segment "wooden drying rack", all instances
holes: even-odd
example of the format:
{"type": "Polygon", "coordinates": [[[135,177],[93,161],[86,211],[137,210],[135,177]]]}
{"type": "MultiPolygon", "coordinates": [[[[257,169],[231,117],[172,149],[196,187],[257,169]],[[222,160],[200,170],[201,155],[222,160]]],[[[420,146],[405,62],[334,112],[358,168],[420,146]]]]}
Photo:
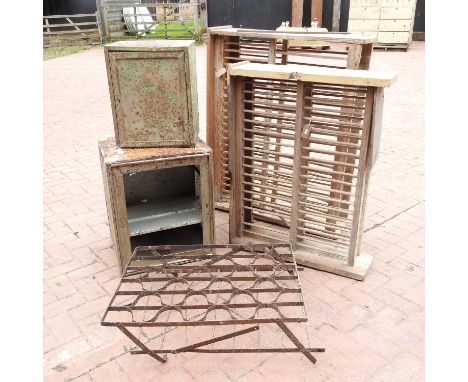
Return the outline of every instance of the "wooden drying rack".
{"type": "Polygon", "coordinates": [[[269,30],[241,29],[228,26],[208,28],[207,96],[207,144],[213,148],[215,196],[216,208],[228,210],[229,206],[230,176],[228,170],[228,153],[229,149],[227,103],[228,92],[226,68],[231,64],[246,61],[253,63],[264,63],[284,65],[293,63],[304,66],[337,68],[342,69],[369,69],[373,44],[376,38],[347,33],[293,32],[281,32],[269,30]],[[330,50],[322,50],[315,48],[304,49],[290,45],[290,40],[296,41],[323,42],[332,46],[330,50]]]}
{"type": "Polygon", "coordinates": [[[377,158],[383,105],[383,88],[392,85],[397,74],[368,71],[309,67],[297,65],[240,64],[229,68],[230,88],[229,103],[229,171],[231,175],[230,224],[230,243],[287,241],[292,244],[298,263],[363,281],[372,260],[371,256],[359,253],[370,171],[377,158]]]}

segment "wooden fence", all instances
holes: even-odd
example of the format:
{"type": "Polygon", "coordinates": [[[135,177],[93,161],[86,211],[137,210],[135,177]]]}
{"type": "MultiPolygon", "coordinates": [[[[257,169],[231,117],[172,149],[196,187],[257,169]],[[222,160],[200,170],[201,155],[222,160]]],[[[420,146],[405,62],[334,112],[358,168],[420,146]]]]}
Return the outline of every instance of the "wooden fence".
{"type": "MultiPolygon", "coordinates": [[[[97,6],[101,21],[101,37],[105,40],[144,38],[169,39],[199,39],[203,30],[207,28],[205,24],[202,28],[200,21],[199,14],[200,3],[190,3],[182,1],[170,3],[149,3],[115,2],[107,0],[97,0],[97,6]],[[140,13],[142,9],[146,12],[144,16],[140,13]],[[128,28],[129,24],[133,26],[132,30],[128,28]]],[[[206,12],[206,6],[202,7],[202,20],[206,25],[206,17],[203,17],[206,12]]]]}
{"type": "Polygon", "coordinates": [[[99,44],[100,33],[99,29],[98,14],[91,14],[57,15],[43,16],[43,46],[46,47],[80,45],[84,44],[88,45],[93,44],[99,44]]]}

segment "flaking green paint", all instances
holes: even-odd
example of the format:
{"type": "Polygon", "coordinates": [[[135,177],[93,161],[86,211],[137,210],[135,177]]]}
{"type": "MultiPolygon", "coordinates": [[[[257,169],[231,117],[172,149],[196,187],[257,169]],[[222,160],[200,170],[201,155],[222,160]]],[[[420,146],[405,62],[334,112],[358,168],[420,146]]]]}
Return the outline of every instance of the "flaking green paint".
{"type": "Polygon", "coordinates": [[[105,50],[109,84],[117,144],[122,147],[165,147],[170,146],[193,147],[198,137],[198,110],[194,43],[185,41],[175,42],[150,41],[140,42],[125,41],[108,45],[105,50]]]}

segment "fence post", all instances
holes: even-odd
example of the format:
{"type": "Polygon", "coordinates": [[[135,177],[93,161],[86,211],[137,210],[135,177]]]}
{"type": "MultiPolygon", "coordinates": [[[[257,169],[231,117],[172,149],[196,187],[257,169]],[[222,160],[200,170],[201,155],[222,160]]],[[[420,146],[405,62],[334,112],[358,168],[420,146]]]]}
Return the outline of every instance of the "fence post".
{"type": "Polygon", "coordinates": [[[311,22],[313,22],[316,18],[318,23],[318,27],[322,27],[322,22],[323,22],[322,18],[323,8],[323,0],[314,0],[312,1],[311,10],[311,22]]]}
{"type": "Polygon", "coordinates": [[[303,13],[303,0],[292,0],[292,7],[291,22],[291,26],[294,27],[302,27],[303,13]]]}
{"type": "Polygon", "coordinates": [[[110,33],[107,16],[107,7],[104,6],[104,0],[96,0],[96,3],[97,11],[99,14],[99,19],[101,24],[100,31],[100,36],[101,40],[105,40],[103,39],[109,40],[110,38],[110,33]]]}
{"type": "Polygon", "coordinates": [[[332,26],[332,31],[337,32],[339,31],[340,23],[340,14],[341,4],[341,0],[333,0],[333,7],[332,26]]]}
{"type": "Polygon", "coordinates": [[[207,15],[207,1],[205,0],[200,0],[200,6],[199,4],[200,10],[200,15],[202,27],[202,33],[206,33],[207,31],[208,24],[207,15]]]}
{"type": "Polygon", "coordinates": [[[194,31],[195,35],[198,35],[199,33],[198,19],[199,20],[198,14],[199,8],[199,3],[197,6],[193,6],[192,9],[194,10],[193,13],[194,27],[194,31]]]}

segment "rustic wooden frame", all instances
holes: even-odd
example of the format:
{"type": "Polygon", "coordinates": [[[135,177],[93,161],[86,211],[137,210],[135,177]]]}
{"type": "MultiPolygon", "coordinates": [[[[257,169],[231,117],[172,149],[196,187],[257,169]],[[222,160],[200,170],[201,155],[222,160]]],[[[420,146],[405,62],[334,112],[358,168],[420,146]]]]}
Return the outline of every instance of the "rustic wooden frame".
{"type": "Polygon", "coordinates": [[[199,128],[197,87],[195,63],[195,51],[193,41],[121,41],[105,46],[105,57],[116,141],[120,147],[193,147],[197,141],[199,128]],[[133,118],[125,117],[123,110],[123,104],[131,102],[131,98],[139,95],[134,91],[124,96],[121,92],[122,80],[117,69],[117,61],[129,62],[140,59],[153,60],[158,61],[171,59],[172,65],[167,69],[176,71],[178,75],[180,92],[169,95],[159,92],[158,82],[145,83],[143,79],[131,76],[131,81],[141,94],[148,92],[147,88],[151,88],[152,97],[144,103],[140,102],[139,121],[144,123],[145,119],[157,116],[152,109],[159,104],[169,104],[174,96],[182,106],[180,112],[185,121],[173,116],[158,119],[158,125],[138,129],[137,135],[127,123],[135,123],[133,118]],[[167,134],[154,135],[155,131],[166,128],[167,134]]]}
{"type": "Polygon", "coordinates": [[[369,69],[373,45],[375,38],[346,33],[282,32],[277,31],[233,28],[229,26],[208,27],[207,71],[207,97],[206,122],[207,128],[206,138],[208,145],[214,149],[215,203],[217,209],[229,210],[229,174],[227,169],[229,145],[227,122],[228,118],[227,87],[227,77],[226,70],[229,65],[246,60],[253,62],[284,65],[291,62],[294,56],[302,65],[323,67],[330,66],[351,69],[369,69]],[[308,52],[289,43],[292,42],[325,43],[333,45],[332,50],[321,50],[318,46],[308,52]],[[251,54],[243,54],[242,48],[236,49],[230,48],[242,45],[242,41],[257,47],[257,51],[251,54]],[[333,66],[333,62],[329,63],[330,59],[337,61],[342,60],[344,65],[338,66],[333,66]]]}
{"type": "Polygon", "coordinates": [[[99,27],[98,12],[91,14],[57,15],[43,16],[43,47],[54,47],[76,45],[94,45],[99,44],[99,40],[100,34],[99,27]],[[85,21],[88,19],[92,19],[92,21],[85,21]]]}
{"type": "Polygon", "coordinates": [[[103,25],[101,38],[107,40],[140,39],[169,39],[174,40],[199,39],[202,31],[198,28],[199,12],[202,17],[202,29],[204,20],[206,23],[206,3],[204,9],[197,3],[186,3],[180,4],[176,1],[169,3],[138,3],[129,1],[124,3],[110,0],[97,0],[97,7],[103,25]],[[123,8],[148,8],[150,13],[148,15],[152,17],[154,22],[149,27],[145,27],[148,22],[140,21],[133,24],[144,24],[145,30],[138,33],[128,34],[128,30],[125,23],[122,19],[123,8]],[[165,28],[162,36],[151,35],[146,35],[146,32],[153,32],[149,29],[157,24],[162,24],[165,28]],[[190,21],[182,20],[170,20],[176,15],[189,16],[193,20],[194,28],[189,28],[185,26],[190,21]],[[193,10],[191,13],[175,13],[176,9],[181,6],[187,7],[193,10]],[[177,29],[167,29],[168,23],[176,23],[181,26],[177,29]],[[173,35],[173,32],[186,32],[188,36],[183,36],[173,35]],[[162,14],[157,11],[163,9],[162,14]]]}
{"type": "Polygon", "coordinates": [[[255,64],[241,64],[229,68],[230,141],[229,170],[231,174],[230,239],[232,243],[289,241],[295,249],[297,263],[363,281],[372,260],[371,256],[360,253],[364,214],[370,173],[377,157],[380,135],[383,101],[383,88],[391,85],[397,77],[394,73],[304,67],[293,65],[282,66],[255,64]],[[269,103],[262,99],[268,87],[277,89],[271,93],[269,103]],[[263,166],[262,151],[268,152],[267,167],[263,166]],[[316,94],[327,92],[334,95],[312,97],[314,87],[316,94]],[[270,146],[285,146],[286,150],[275,152],[270,146]],[[268,128],[270,119],[275,130],[268,128]],[[281,118],[290,118],[287,125],[281,118]],[[284,179],[278,184],[272,179],[284,179]],[[246,105],[253,105],[255,110],[249,109],[246,105]],[[324,146],[311,145],[315,141],[324,146]],[[281,85],[289,90],[283,93],[281,85]],[[296,92],[296,100],[290,95],[296,92]],[[330,139],[324,144],[323,137],[330,139]],[[309,236],[304,232],[313,230],[309,236]],[[269,147],[264,151],[266,141],[269,147]],[[321,155],[328,154],[328,160],[321,155]],[[270,115],[262,119],[261,115],[270,115]]]}
{"type": "Polygon", "coordinates": [[[212,169],[212,150],[200,140],[195,148],[143,148],[123,150],[116,146],[113,137],[99,142],[99,146],[101,165],[110,231],[115,253],[119,261],[120,270],[122,273],[132,254],[129,235],[126,203],[123,179],[124,174],[193,165],[199,169],[200,201],[202,212],[202,222],[203,244],[214,244],[214,221],[213,198],[212,169]]]}

